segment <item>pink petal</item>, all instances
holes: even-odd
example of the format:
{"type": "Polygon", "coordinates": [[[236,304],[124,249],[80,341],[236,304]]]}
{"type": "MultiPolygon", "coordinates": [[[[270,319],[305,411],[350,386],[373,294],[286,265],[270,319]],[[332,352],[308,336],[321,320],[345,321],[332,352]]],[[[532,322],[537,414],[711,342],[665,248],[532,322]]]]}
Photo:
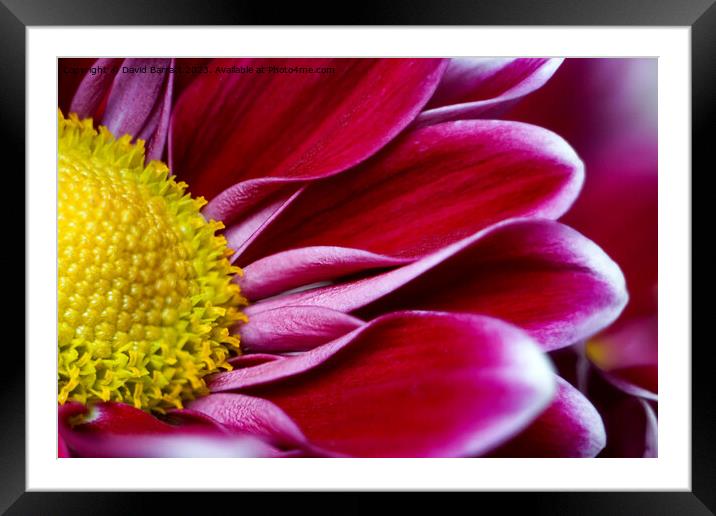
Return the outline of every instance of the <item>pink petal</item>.
{"type": "Polygon", "coordinates": [[[432,94],[447,62],[430,59],[244,59],[238,60],[216,59],[209,64],[209,73],[194,80],[181,95],[173,111],[170,132],[170,159],[172,168],[177,175],[191,184],[193,193],[210,198],[239,181],[264,177],[281,178],[299,181],[338,173],[370,156],[394,137],[413,119],[432,94]],[[336,73],[296,73],[289,76],[283,73],[219,73],[217,67],[233,65],[257,68],[262,66],[291,67],[334,68],[336,73]]]}
{"type": "MultiPolygon", "coordinates": [[[[81,118],[86,118],[91,117],[98,121],[101,115],[101,111],[114,81],[117,75],[112,73],[87,73],[82,80],[77,88],[71,101],[69,111],[76,114],[81,118]]],[[[98,59],[92,66],[111,69],[122,65],[123,59],[109,58],[98,59]]]]}
{"type": "Polygon", "coordinates": [[[317,246],[294,249],[274,254],[258,260],[244,267],[244,274],[239,280],[242,292],[248,299],[259,300],[291,289],[318,282],[326,281],[356,273],[365,270],[392,267],[409,263],[409,259],[396,258],[354,249],[324,246],[317,246]]]}
{"type": "Polygon", "coordinates": [[[557,222],[545,220],[512,220],[491,227],[406,266],[382,274],[269,299],[253,305],[254,313],[283,306],[300,305],[321,306],[349,313],[361,309],[358,313],[365,318],[397,309],[410,308],[480,313],[506,320],[524,328],[548,351],[565,346],[590,336],[608,325],[619,315],[627,300],[624,279],[617,265],[593,243],[575,231],[557,222]]]}
{"type": "Polygon", "coordinates": [[[264,399],[238,394],[217,393],[200,398],[190,403],[189,407],[218,421],[227,428],[241,434],[257,436],[278,446],[293,448],[307,446],[306,439],[294,422],[278,407],[272,403],[264,399]]]}
{"type": "Polygon", "coordinates": [[[439,86],[424,112],[419,116],[417,123],[422,125],[435,123],[448,120],[473,118],[486,115],[488,111],[528,94],[541,87],[549,80],[562,63],[563,59],[551,58],[520,58],[514,59],[496,58],[492,59],[480,58],[459,58],[452,59],[439,86]]]}
{"type": "Polygon", "coordinates": [[[167,132],[173,80],[173,73],[151,73],[151,67],[164,68],[172,64],[172,59],[126,59],[122,64],[123,68],[137,68],[146,67],[146,72],[130,73],[117,73],[107,100],[107,106],[101,121],[116,136],[130,134],[134,138],[140,138],[147,141],[148,159],[160,157],[163,150],[167,132]]]}
{"type": "Polygon", "coordinates": [[[353,170],[330,179],[309,185],[240,255],[239,262],[244,265],[265,256],[291,248],[327,245],[358,249],[394,257],[418,258],[507,218],[523,216],[557,218],[565,212],[577,196],[583,180],[583,164],[567,143],[555,134],[535,126],[511,122],[478,120],[453,122],[419,129],[406,134],[379,155],[353,170]]]}
{"type": "Polygon", "coordinates": [[[361,320],[347,314],[321,307],[305,306],[292,306],[265,311],[255,314],[251,313],[250,306],[246,311],[250,321],[239,328],[242,349],[251,352],[260,352],[275,353],[305,351],[330,341],[354,330],[364,324],[361,320]]]}
{"type": "Polygon", "coordinates": [[[601,417],[589,400],[562,378],[557,377],[558,392],[551,405],[528,427],[516,437],[491,453],[492,457],[595,457],[605,447],[606,435],[601,417]]]}
{"type": "Polygon", "coordinates": [[[249,367],[271,361],[283,359],[283,356],[267,353],[252,353],[248,354],[244,354],[233,357],[228,360],[234,369],[249,367]]]}
{"type": "Polygon", "coordinates": [[[421,312],[402,312],[381,317],[345,336],[303,354],[249,368],[216,375],[210,383],[213,391],[250,387],[251,394],[272,401],[292,418],[313,445],[338,454],[357,456],[457,456],[483,453],[523,429],[546,407],[554,392],[554,378],[550,364],[532,340],[515,327],[491,318],[473,315],[421,312]]]}

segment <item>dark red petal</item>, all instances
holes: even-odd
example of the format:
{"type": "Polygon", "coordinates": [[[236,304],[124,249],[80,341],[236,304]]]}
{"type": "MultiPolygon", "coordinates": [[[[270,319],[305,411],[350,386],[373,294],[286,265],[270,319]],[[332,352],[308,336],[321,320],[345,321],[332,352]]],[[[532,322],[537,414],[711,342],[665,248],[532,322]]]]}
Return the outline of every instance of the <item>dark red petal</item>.
{"type": "Polygon", "coordinates": [[[170,131],[170,160],[173,171],[191,184],[193,193],[210,198],[234,184],[244,180],[266,177],[300,180],[330,176],[356,164],[376,152],[410,123],[432,94],[447,63],[442,60],[422,59],[216,59],[209,64],[209,73],[194,80],[183,92],[174,109],[170,131]],[[256,73],[257,67],[334,68],[334,73],[271,73],[256,73]],[[254,73],[220,73],[216,67],[253,67],[254,73]]]}
{"type": "Polygon", "coordinates": [[[245,369],[219,374],[209,383],[213,391],[253,386],[248,392],[273,402],[290,416],[314,446],[340,454],[356,456],[456,456],[483,453],[523,429],[547,406],[554,392],[554,378],[551,366],[534,342],[515,327],[489,317],[428,312],[404,312],[381,317],[344,337],[305,353],[245,369]]]}
{"type": "Polygon", "coordinates": [[[385,273],[361,279],[277,297],[255,304],[253,309],[257,311],[292,305],[315,305],[346,312],[356,311],[364,320],[396,309],[413,308],[478,313],[494,316],[523,327],[548,351],[565,346],[590,336],[608,325],[619,315],[627,300],[624,279],[617,265],[596,245],[575,231],[557,222],[546,220],[513,220],[489,228],[413,263],[385,273]]]}
{"type": "Polygon", "coordinates": [[[244,265],[261,258],[288,249],[312,246],[335,246],[358,249],[393,257],[418,258],[505,219],[524,216],[550,218],[558,218],[568,209],[578,194],[584,175],[581,161],[568,144],[555,134],[535,126],[504,121],[459,121],[427,127],[407,133],[377,156],[355,169],[330,179],[311,184],[291,203],[240,254],[239,263],[244,265]]]}

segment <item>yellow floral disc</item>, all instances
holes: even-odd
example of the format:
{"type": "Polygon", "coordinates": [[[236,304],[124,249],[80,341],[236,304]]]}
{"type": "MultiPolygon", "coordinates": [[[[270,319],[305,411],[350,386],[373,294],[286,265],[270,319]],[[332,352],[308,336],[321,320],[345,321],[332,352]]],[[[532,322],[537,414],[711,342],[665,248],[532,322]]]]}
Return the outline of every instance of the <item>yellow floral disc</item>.
{"type": "Polygon", "coordinates": [[[143,141],[132,144],[129,134],[116,140],[104,126],[95,131],[91,119],[80,120],[73,114],[67,120],[59,112],[58,207],[58,402],[73,400],[85,403],[102,400],[128,403],[142,409],[162,412],[169,408],[181,408],[183,402],[207,393],[204,376],[231,367],[226,360],[239,351],[239,338],[229,330],[247,319],[240,309],[246,302],[232,278],[241,270],[229,264],[231,253],[224,237],[215,233],[224,227],[220,222],[206,221],[199,211],[206,201],[186,194],[187,184],[175,181],[166,165],[156,160],[145,165],[143,141]]]}

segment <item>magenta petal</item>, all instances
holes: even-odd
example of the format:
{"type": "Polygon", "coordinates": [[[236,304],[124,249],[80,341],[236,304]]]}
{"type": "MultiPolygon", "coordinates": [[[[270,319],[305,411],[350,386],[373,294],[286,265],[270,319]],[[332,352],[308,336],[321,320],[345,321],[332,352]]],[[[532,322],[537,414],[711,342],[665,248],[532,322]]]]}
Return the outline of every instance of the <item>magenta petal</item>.
{"type": "Polygon", "coordinates": [[[242,265],[286,249],[313,246],[336,246],[358,249],[394,257],[418,258],[500,221],[514,217],[558,218],[568,209],[578,194],[584,175],[582,163],[569,145],[557,135],[538,127],[514,122],[477,120],[453,122],[424,128],[406,134],[379,155],[353,170],[322,182],[309,185],[240,255],[239,261],[242,265]]]}
{"type": "Polygon", "coordinates": [[[480,313],[506,320],[524,328],[547,350],[559,348],[590,336],[608,325],[619,315],[627,300],[624,279],[617,265],[595,244],[567,226],[548,220],[513,220],[493,226],[413,263],[385,273],[345,283],[327,286],[273,298],[253,305],[256,311],[294,305],[315,305],[346,312],[356,311],[367,319],[377,314],[399,309],[412,308],[480,313]]]}
{"type": "MultiPolygon", "coordinates": [[[[111,88],[116,75],[111,73],[87,73],[80,83],[74,95],[70,104],[70,113],[75,113],[81,118],[86,118],[90,117],[94,118],[98,121],[99,111],[111,88]]],[[[92,66],[97,67],[106,67],[110,68],[121,66],[123,59],[109,58],[98,59],[92,66]]]]}
{"type": "Polygon", "coordinates": [[[424,312],[402,312],[382,317],[339,339],[299,355],[241,370],[218,374],[210,383],[211,390],[223,390],[254,385],[251,394],[272,401],[292,418],[312,445],[339,454],[357,456],[457,456],[483,453],[523,429],[547,406],[554,392],[554,377],[550,363],[531,339],[517,328],[495,319],[473,315],[424,312]]]}
{"type": "Polygon", "coordinates": [[[605,447],[606,435],[603,421],[596,409],[581,393],[562,378],[557,377],[558,392],[551,404],[535,421],[516,437],[490,454],[496,457],[594,457],[605,447]]]}
{"type": "Polygon", "coordinates": [[[170,133],[170,158],[173,172],[190,183],[195,193],[210,198],[237,182],[262,177],[280,177],[298,181],[335,174],[369,157],[394,137],[415,118],[434,91],[447,61],[432,59],[308,59],[216,59],[209,64],[209,73],[194,80],[181,95],[173,111],[170,133]],[[335,73],[296,73],[289,80],[281,73],[219,73],[216,67],[259,66],[333,68],[335,73]]]}
{"type": "Polygon", "coordinates": [[[245,311],[249,318],[249,322],[241,325],[239,329],[242,348],[250,352],[273,353],[305,351],[330,341],[354,330],[362,325],[363,321],[347,314],[321,307],[305,306],[290,306],[253,314],[250,307],[245,311]]]}
{"type": "Polygon", "coordinates": [[[59,435],[58,436],[58,458],[66,458],[71,457],[71,454],[63,438],[59,435]]]}
{"type": "Polygon", "coordinates": [[[318,282],[331,280],[369,269],[392,267],[409,263],[410,259],[401,259],[354,249],[324,246],[317,246],[288,250],[260,259],[244,267],[244,274],[239,280],[243,294],[249,299],[258,300],[298,287],[318,282]]]}
{"type": "Polygon", "coordinates": [[[563,62],[562,58],[496,58],[492,59],[482,58],[458,58],[452,59],[439,86],[424,112],[419,116],[417,123],[421,125],[432,124],[448,120],[472,118],[486,115],[495,108],[530,93],[544,85],[552,76],[563,62]]]}

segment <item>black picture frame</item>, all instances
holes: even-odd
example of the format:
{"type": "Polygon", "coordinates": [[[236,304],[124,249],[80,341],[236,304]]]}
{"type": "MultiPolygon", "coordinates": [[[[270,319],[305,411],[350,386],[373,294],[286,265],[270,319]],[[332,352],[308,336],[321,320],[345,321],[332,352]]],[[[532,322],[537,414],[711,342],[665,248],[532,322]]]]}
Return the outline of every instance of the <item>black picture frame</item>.
{"type": "MultiPolygon", "coordinates": [[[[705,169],[712,143],[706,128],[714,125],[716,107],[716,5],[713,0],[556,0],[464,1],[428,0],[380,3],[371,1],[353,2],[348,9],[343,3],[311,5],[220,0],[124,0],[120,2],[97,2],[89,0],[0,0],[0,50],[3,84],[0,93],[3,156],[18,156],[14,170],[24,170],[25,122],[25,28],[46,25],[278,25],[601,25],[690,26],[692,39],[692,169],[705,169]]],[[[505,513],[521,510],[539,514],[650,514],[716,514],[716,407],[711,369],[712,339],[692,340],[692,491],[688,492],[615,492],[479,493],[463,494],[451,502],[478,509],[485,502],[505,513]],[[460,501],[461,496],[470,496],[471,500],[460,501]]],[[[4,345],[3,362],[14,364],[13,368],[4,367],[0,408],[2,415],[0,509],[8,514],[134,514],[150,507],[147,494],[123,493],[53,493],[25,492],[25,416],[24,349],[13,339],[4,345]]],[[[204,493],[202,503],[203,508],[254,505],[257,494],[230,494],[204,493]]],[[[379,494],[352,494],[339,501],[340,512],[364,512],[382,504],[379,494]]],[[[151,494],[165,512],[186,513],[190,507],[187,493],[151,494]]],[[[336,506],[322,493],[319,504],[314,499],[318,493],[307,493],[291,500],[292,510],[336,506]]],[[[430,510],[431,506],[423,495],[416,493],[410,498],[430,510]]],[[[287,497],[272,493],[271,507],[277,508],[287,497]]],[[[706,220],[692,206],[692,221],[706,220]]]]}

